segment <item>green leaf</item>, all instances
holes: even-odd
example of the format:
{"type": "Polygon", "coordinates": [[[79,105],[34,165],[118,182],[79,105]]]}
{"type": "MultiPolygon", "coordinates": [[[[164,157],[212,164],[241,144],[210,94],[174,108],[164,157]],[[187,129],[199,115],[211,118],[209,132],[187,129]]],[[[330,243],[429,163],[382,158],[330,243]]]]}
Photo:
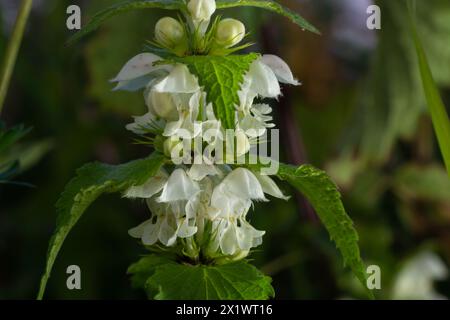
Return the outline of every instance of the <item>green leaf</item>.
{"type": "MultiPolygon", "coordinates": [[[[325,172],[309,165],[303,165],[297,168],[290,165],[280,164],[278,175],[281,179],[285,180],[301,192],[308,200],[314,208],[317,214],[327,230],[332,240],[335,242],[343,257],[345,265],[349,266],[364,288],[366,288],[366,277],[365,266],[361,259],[358,243],[358,234],[353,226],[353,222],[347,214],[344,208],[339,191],[334,183],[325,172]]],[[[372,293],[368,291],[372,298],[372,293]]]]}
{"type": "Polygon", "coordinates": [[[212,56],[189,56],[181,58],[174,58],[173,61],[187,65],[191,73],[197,76],[200,84],[207,93],[207,101],[212,103],[216,117],[221,120],[225,128],[235,128],[235,106],[239,104],[239,99],[238,92],[243,81],[243,76],[249,69],[251,63],[260,56],[255,53],[244,55],[212,56]]]}
{"type": "Polygon", "coordinates": [[[410,17],[410,27],[416,50],[423,87],[428,106],[439,145],[449,177],[450,177],[450,121],[446,111],[445,106],[440,96],[439,91],[432,75],[428,61],[417,31],[412,7],[415,3],[415,1],[409,1],[408,9],[410,17]]]}
{"type": "Polygon", "coordinates": [[[169,10],[184,10],[185,6],[184,2],[181,0],[144,0],[142,1],[128,1],[119,3],[112,6],[100,12],[93,16],[89,23],[76,33],[68,40],[67,45],[71,45],[83,37],[90,33],[94,31],[102,24],[107,20],[113,17],[123,13],[135,10],[142,9],[146,9],[157,8],[169,10]]]}
{"type": "MultiPolygon", "coordinates": [[[[355,275],[367,291],[370,298],[373,298],[373,294],[367,289],[365,267],[360,256],[360,252],[358,244],[358,234],[353,226],[353,222],[347,214],[342,203],[341,196],[335,184],[325,172],[310,165],[302,165],[298,168],[293,166],[280,163],[277,175],[280,179],[285,180],[303,194],[314,208],[317,214],[327,230],[331,238],[335,243],[342,255],[345,265],[350,267],[355,275]]],[[[254,171],[261,170],[262,164],[248,164],[247,167],[254,171]]],[[[268,163],[266,161],[261,163],[268,163]]]]}
{"type": "Polygon", "coordinates": [[[274,291],[271,285],[271,278],[262,274],[259,270],[245,261],[240,261],[222,265],[193,265],[178,263],[173,260],[153,255],[150,255],[143,258],[129,268],[129,273],[133,274],[132,282],[145,289],[150,298],[161,300],[264,300],[274,296],[274,291]]]}
{"type": "Polygon", "coordinates": [[[150,157],[115,166],[101,163],[89,163],[77,170],[77,176],[69,182],[56,205],[58,216],[56,230],[50,241],[47,256],[47,261],[45,271],[42,277],[38,295],[38,299],[42,299],[51,270],[58,253],[67,235],[91,203],[103,193],[110,193],[123,191],[133,185],[140,185],[157,173],[165,161],[163,156],[157,153],[153,153],[150,157]]]}
{"type": "Polygon", "coordinates": [[[222,9],[236,7],[241,6],[245,6],[256,7],[268,10],[276,13],[288,18],[303,29],[317,34],[321,34],[320,33],[317,28],[316,28],[301,16],[295,12],[289,9],[274,1],[268,0],[216,0],[217,9],[222,9]]]}

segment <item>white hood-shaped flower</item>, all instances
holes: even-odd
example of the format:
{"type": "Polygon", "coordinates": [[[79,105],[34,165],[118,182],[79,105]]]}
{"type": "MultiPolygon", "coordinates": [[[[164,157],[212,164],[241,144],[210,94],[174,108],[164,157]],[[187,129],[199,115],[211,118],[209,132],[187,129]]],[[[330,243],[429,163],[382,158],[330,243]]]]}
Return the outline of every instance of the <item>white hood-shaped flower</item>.
{"type": "Polygon", "coordinates": [[[189,177],[187,173],[182,169],[177,169],[172,172],[169,178],[164,185],[161,195],[158,197],[157,201],[162,202],[170,202],[184,200],[188,200],[201,190],[200,189],[197,183],[189,177]]]}
{"type": "Polygon", "coordinates": [[[142,53],[135,56],[128,61],[114,78],[109,81],[112,82],[117,82],[117,86],[112,90],[122,90],[135,91],[145,87],[149,83],[166,75],[173,67],[169,65],[154,65],[155,62],[162,60],[162,58],[152,53],[142,53]]]}
{"type": "Polygon", "coordinates": [[[180,93],[194,93],[200,89],[198,83],[197,78],[189,72],[188,67],[182,64],[176,64],[167,76],[160,81],[154,86],[154,90],[159,92],[180,93]]]}
{"type": "Polygon", "coordinates": [[[277,78],[279,82],[294,85],[299,85],[300,83],[294,78],[292,73],[287,63],[277,56],[275,55],[266,54],[261,57],[261,62],[270,68],[273,72],[277,78]]]}
{"type": "Polygon", "coordinates": [[[238,93],[240,98],[240,109],[244,111],[248,111],[253,103],[253,100],[257,95],[265,98],[277,98],[281,93],[279,82],[295,85],[299,85],[299,81],[295,80],[289,67],[282,59],[274,55],[263,55],[262,57],[256,60],[250,65],[250,69],[244,77],[244,80],[238,93]]]}

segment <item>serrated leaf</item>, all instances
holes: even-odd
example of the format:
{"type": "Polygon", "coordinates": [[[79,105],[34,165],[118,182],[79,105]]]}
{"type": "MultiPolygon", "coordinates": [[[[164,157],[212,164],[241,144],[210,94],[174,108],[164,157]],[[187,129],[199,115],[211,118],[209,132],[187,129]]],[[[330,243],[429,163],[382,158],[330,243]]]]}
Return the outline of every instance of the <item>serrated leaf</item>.
{"type": "Polygon", "coordinates": [[[235,7],[242,6],[247,6],[260,8],[268,10],[276,13],[288,18],[303,29],[320,35],[320,31],[311,24],[300,15],[290,9],[289,9],[274,1],[268,0],[216,0],[217,9],[222,9],[235,7]]]}
{"type": "MultiPolygon", "coordinates": [[[[366,288],[366,278],[365,267],[360,256],[360,252],[358,244],[358,234],[351,219],[347,214],[343,205],[340,194],[335,184],[325,172],[310,165],[303,165],[297,168],[293,166],[289,165],[280,164],[278,175],[281,179],[285,180],[301,192],[308,200],[314,208],[317,214],[327,230],[331,238],[335,243],[342,255],[345,265],[349,266],[364,288],[366,288]]],[[[372,298],[372,293],[368,291],[372,298]]]]}
{"type": "MultiPolygon", "coordinates": [[[[294,166],[280,163],[277,175],[280,179],[285,180],[303,194],[308,200],[315,210],[318,216],[341,253],[345,265],[350,267],[355,275],[367,291],[370,298],[373,298],[373,294],[367,289],[365,267],[360,255],[358,243],[358,234],[344,208],[341,197],[336,185],[325,172],[310,165],[302,165],[298,168],[294,166]]],[[[253,170],[260,170],[262,166],[259,164],[251,164],[246,166],[253,170]]]]}
{"type": "Polygon", "coordinates": [[[76,33],[68,40],[67,45],[71,45],[83,37],[90,33],[94,31],[102,24],[107,20],[122,13],[123,13],[135,10],[157,8],[169,10],[182,10],[185,6],[184,2],[180,0],[144,0],[142,1],[128,1],[119,3],[112,6],[100,12],[93,16],[89,23],[76,33]]]}
{"type": "Polygon", "coordinates": [[[264,300],[274,296],[274,291],[271,285],[271,278],[262,274],[259,270],[245,261],[234,262],[229,264],[209,266],[210,265],[191,265],[179,263],[173,260],[154,255],[150,255],[145,257],[130,267],[129,272],[133,274],[133,278],[135,283],[142,287],[142,280],[147,277],[145,284],[145,288],[150,298],[161,300],[264,300]]]}
{"type": "Polygon", "coordinates": [[[50,241],[47,256],[47,261],[45,271],[42,277],[38,295],[38,299],[42,299],[51,270],[58,253],[67,235],[91,203],[102,194],[122,191],[134,185],[138,185],[142,184],[152,176],[156,174],[165,161],[164,157],[158,153],[154,153],[150,157],[115,166],[101,163],[89,163],[77,170],[77,176],[69,182],[56,204],[58,216],[56,230],[50,241]]]}
{"type": "Polygon", "coordinates": [[[244,74],[249,70],[251,63],[260,56],[255,53],[245,55],[211,56],[189,56],[181,58],[174,58],[173,61],[185,64],[189,69],[191,73],[197,76],[199,83],[207,93],[207,101],[212,103],[216,117],[221,120],[225,128],[235,128],[235,106],[239,105],[239,98],[238,93],[242,83],[244,74]]]}

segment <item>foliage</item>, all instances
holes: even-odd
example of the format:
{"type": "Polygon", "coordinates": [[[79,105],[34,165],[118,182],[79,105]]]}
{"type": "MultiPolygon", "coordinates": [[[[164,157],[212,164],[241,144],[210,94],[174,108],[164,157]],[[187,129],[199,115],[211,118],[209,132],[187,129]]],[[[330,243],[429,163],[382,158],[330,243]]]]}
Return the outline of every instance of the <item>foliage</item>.
{"type": "Polygon", "coordinates": [[[136,160],[122,165],[114,166],[97,163],[91,163],[84,166],[77,171],[77,176],[69,182],[56,205],[58,214],[56,231],[50,241],[45,272],[42,276],[38,299],[42,299],[48,279],[55,260],[62,245],[67,235],[91,203],[103,193],[110,193],[123,191],[131,186],[143,184],[149,178],[156,174],[164,162],[164,157],[159,154],[155,153],[146,159],[136,160]]]}
{"type": "Polygon", "coordinates": [[[159,300],[241,300],[249,299],[256,300],[264,300],[275,295],[274,291],[271,285],[271,281],[270,277],[265,276],[257,269],[245,261],[241,261],[222,265],[193,265],[178,263],[174,260],[152,255],[141,258],[141,259],[130,267],[128,271],[132,276],[134,285],[145,289],[149,297],[159,300]]]}
{"type": "Polygon", "coordinates": [[[235,128],[235,106],[239,104],[239,99],[238,92],[242,83],[244,74],[248,71],[251,63],[258,58],[258,54],[252,53],[245,55],[213,56],[192,56],[181,58],[176,58],[175,61],[182,63],[188,66],[191,72],[198,77],[199,84],[204,87],[207,93],[207,100],[212,103],[217,118],[220,119],[226,128],[235,128]]]}

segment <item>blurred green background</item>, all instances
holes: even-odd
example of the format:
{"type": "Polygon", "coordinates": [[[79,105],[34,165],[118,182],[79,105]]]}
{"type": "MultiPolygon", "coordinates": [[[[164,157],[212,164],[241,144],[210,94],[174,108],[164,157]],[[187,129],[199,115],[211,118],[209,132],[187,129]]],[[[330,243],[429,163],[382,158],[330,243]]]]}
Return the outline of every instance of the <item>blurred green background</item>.
{"type": "MultiPolygon", "coordinates": [[[[382,299],[437,298],[450,297],[448,270],[450,262],[450,182],[443,166],[422,91],[415,54],[406,22],[406,13],[403,0],[376,0],[382,11],[382,30],[368,30],[366,26],[368,0],[292,0],[281,2],[310,19],[322,32],[321,36],[303,32],[285,19],[252,8],[222,11],[222,15],[242,19],[256,44],[250,50],[277,54],[287,62],[303,86],[284,89],[284,97],[273,104],[277,125],[281,130],[282,159],[293,164],[307,162],[327,170],[342,190],[345,205],[360,235],[361,252],[366,264],[380,265],[382,286],[375,294],[382,299]]],[[[123,128],[133,115],[143,115],[145,108],[141,93],[111,92],[112,85],[108,82],[129,58],[140,52],[145,41],[153,37],[152,29],[157,19],[168,13],[156,10],[129,13],[113,19],[76,46],[68,47],[64,45],[71,33],[66,29],[67,5],[79,4],[84,22],[95,12],[117,1],[36,0],[28,24],[3,113],[1,117],[9,128],[20,123],[33,128],[11,152],[17,154],[24,170],[14,180],[30,183],[34,188],[0,183],[0,299],[31,299],[35,297],[44,265],[48,241],[55,227],[54,204],[65,185],[83,163],[94,160],[115,164],[145,156],[152,150],[132,143],[134,136],[123,128]]],[[[258,203],[250,217],[256,228],[267,231],[263,243],[252,256],[257,266],[272,276],[278,299],[328,299],[365,297],[362,289],[346,268],[324,229],[301,197],[297,196],[288,202],[273,200],[268,204],[258,203]]],[[[125,269],[145,251],[139,243],[127,235],[127,230],[146,219],[148,213],[144,203],[122,199],[117,195],[107,195],[98,200],[86,213],[65,242],[50,279],[46,297],[62,299],[124,299],[145,298],[144,293],[132,289],[125,269]],[[72,264],[80,265],[82,272],[82,290],[69,291],[66,287],[66,267],[72,264]]],[[[450,104],[450,2],[446,0],[418,0],[418,26],[435,77],[440,87],[446,106],[450,104]]],[[[18,1],[0,0],[0,55],[1,59],[17,11],[18,1]]]]}

